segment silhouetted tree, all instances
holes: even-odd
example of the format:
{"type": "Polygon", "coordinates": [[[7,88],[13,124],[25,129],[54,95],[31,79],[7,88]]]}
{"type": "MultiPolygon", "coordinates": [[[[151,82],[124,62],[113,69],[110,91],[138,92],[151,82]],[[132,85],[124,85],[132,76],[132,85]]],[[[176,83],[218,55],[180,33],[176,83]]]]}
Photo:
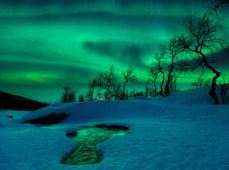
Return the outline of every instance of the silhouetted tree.
{"type": "Polygon", "coordinates": [[[85,100],[84,95],[82,94],[78,97],[79,101],[80,102],[84,102],[85,100]]]}
{"type": "Polygon", "coordinates": [[[97,86],[98,86],[97,83],[96,79],[95,79],[91,81],[90,80],[89,85],[86,97],[88,101],[92,101],[94,96],[94,91],[97,86]]]}
{"type": "Polygon", "coordinates": [[[64,86],[63,89],[64,90],[63,95],[61,101],[64,103],[72,102],[76,100],[75,93],[75,91],[71,88],[68,86],[64,86]]]}
{"type": "Polygon", "coordinates": [[[130,82],[134,82],[136,79],[133,67],[130,66],[128,69],[122,72],[121,77],[120,76],[120,75],[115,73],[115,71],[114,66],[111,66],[109,70],[105,72],[99,73],[98,77],[95,80],[96,84],[95,82],[96,87],[97,87],[102,90],[103,94],[104,94],[105,100],[110,100],[115,99],[124,100],[128,98],[127,86],[130,82]]]}
{"type": "Polygon", "coordinates": [[[177,80],[179,77],[178,71],[177,74],[175,71],[174,74],[173,72],[171,76],[170,91],[171,93],[176,92],[180,91],[179,90],[177,87],[177,80]]]}
{"type": "MultiPolygon", "coordinates": [[[[219,101],[216,92],[217,79],[220,77],[221,73],[212,65],[210,63],[208,60],[206,52],[208,50],[214,50],[214,49],[222,47],[224,45],[224,41],[220,38],[218,34],[222,29],[221,19],[216,14],[213,10],[208,10],[208,11],[204,13],[201,17],[197,17],[193,16],[186,19],[185,26],[185,33],[179,38],[178,42],[182,48],[198,56],[196,66],[198,66],[202,64],[214,73],[214,75],[212,79],[211,86],[209,91],[209,95],[213,98],[216,104],[219,104],[219,101]]],[[[217,10],[218,13],[218,7],[216,10],[217,10]]]]}
{"type": "Polygon", "coordinates": [[[150,94],[150,84],[151,80],[147,80],[145,83],[145,91],[144,96],[148,97],[150,94]]]}
{"type": "Polygon", "coordinates": [[[104,94],[104,99],[108,101],[112,100],[114,97],[107,91],[105,91],[104,94]]]}
{"type": "Polygon", "coordinates": [[[204,75],[205,70],[203,66],[201,69],[201,71],[198,77],[197,78],[191,85],[197,88],[208,87],[210,86],[211,82],[211,80],[210,79],[206,79],[204,76],[204,75]]]}
{"type": "Polygon", "coordinates": [[[150,76],[152,79],[153,84],[153,88],[154,96],[158,95],[157,94],[157,80],[159,76],[160,72],[157,68],[157,67],[152,66],[151,65],[150,70],[149,74],[150,72],[150,76]]]}
{"type": "Polygon", "coordinates": [[[163,47],[159,55],[156,55],[156,62],[154,62],[153,67],[152,69],[151,67],[151,72],[153,76],[152,75],[154,82],[154,86],[156,85],[155,80],[157,80],[159,75],[160,75],[161,81],[160,88],[160,92],[159,92],[161,96],[168,96],[173,92],[177,92],[176,81],[178,77],[177,70],[177,61],[179,56],[184,50],[180,45],[178,41],[178,38],[180,37],[174,37],[169,43],[168,47],[163,47]],[[164,84],[165,82],[165,86],[164,84]]]}
{"type": "Polygon", "coordinates": [[[124,83],[123,84],[121,98],[119,99],[123,100],[128,98],[128,92],[127,94],[126,90],[127,92],[126,87],[128,84],[128,83],[136,81],[136,77],[134,73],[134,68],[131,66],[129,66],[127,70],[123,71],[122,76],[124,80],[124,83]]]}
{"type": "Polygon", "coordinates": [[[112,98],[121,98],[121,92],[122,94],[121,88],[121,84],[119,82],[119,78],[117,74],[115,74],[114,70],[114,66],[111,66],[109,70],[106,72],[100,73],[97,79],[97,85],[99,88],[104,90],[107,95],[108,96],[112,96],[112,98]]]}
{"type": "Polygon", "coordinates": [[[205,80],[202,76],[199,76],[191,85],[197,88],[205,87],[209,87],[211,83],[211,80],[207,80],[209,79],[205,80]]]}
{"type": "Polygon", "coordinates": [[[161,54],[159,54],[156,58],[157,64],[157,68],[161,75],[161,80],[162,78],[160,86],[160,92],[159,92],[161,96],[165,97],[164,96],[164,92],[163,90],[165,79],[165,73],[164,69],[165,69],[162,63],[162,60],[164,60],[165,51],[163,48],[161,54]]]}
{"type": "Polygon", "coordinates": [[[176,74],[174,72],[176,68],[176,60],[180,53],[184,51],[184,48],[181,47],[178,41],[178,40],[177,36],[170,41],[167,51],[166,49],[167,53],[167,57],[166,57],[169,63],[168,64],[168,71],[167,78],[165,86],[165,96],[167,96],[171,94],[171,91],[176,91],[176,88],[173,88],[177,85],[172,83],[176,83],[177,78],[178,78],[176,74]]]}
{"type": "Polygon", "coordinates": [[[143,97],[144,96],[144,92],[140,91],[138,91],[134,93],[133,96],[134,97],[143,97]]]}
{"type": "Polygon", "coordinates": [[[165,74],[165,69],[166,65],[164,61],[165,61],[165,48],[162,48],[160,53],[155,55],[157,56],[154,59],[150,68],[150,74],[152,78],[153,79],[149,81],[152,82],[153,80],[154,88],[154,95],[157,95],[158,91],[157,93],[157,80],[160,79],[161,79],[160,88],[159,94],[162,96],[164,96],[164,90],[165,74]]]}

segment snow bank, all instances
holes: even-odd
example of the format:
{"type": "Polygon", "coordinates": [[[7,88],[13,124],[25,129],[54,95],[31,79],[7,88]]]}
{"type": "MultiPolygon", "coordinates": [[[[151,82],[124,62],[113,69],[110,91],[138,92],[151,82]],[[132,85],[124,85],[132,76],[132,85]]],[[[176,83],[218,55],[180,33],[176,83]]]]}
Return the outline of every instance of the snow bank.
{"type": "Polygon", "coordinates": [[[128,119],[137,119],[151,117],[155,114],[159,114],[162,110],[161,106],[154,104],[153,104],[149,101],[133,100],[129,100],[131,101],[100,101],[92,102],[78,103],[74,103],[66,104],[58,106],[51,106],[32,112],[24,117],[23,120],[29,120],[33,119],[47,115],[51,113],[66,113],[70,115],[63,123],[86,123],[93,122],[110,121],[128,119]]]}
{"type": "Polygon", "coordinates": [[[58,114],[65,113],[69,114],[68,118],[61,123],[70,123],[74,124],[76,123],[80,124],[84,123],[103,122],[103,121],[108,122],[117,120],[142,119],[146,119],[158,117],[172,118],[193,119],[198,115],[198,119],[202,116],[215,116],[215,113],[221,110],[225,110],[227,107],[227,105],[220,105],[219,107],[211,103],[211,99],[207,93],[208,89],[197,89],[183,92],[175,94],[169,97],[140,98],[133,99],[126,101],[97,101],[93,102],[73,103],[64,104],[49,106],[33,112],[24,116],[22,121],[35,119],[41,117],[54,113],[58,114]]]}
{"type": "Polygon", "coordinates": [[[27,111],[23,111],[9,110],[0,110],[0,127],[5,127],[5,126],[9,127],[10,126],[14,126],[16,122],[17,123],[20,122],[23,117],[29,113],[31,112],[27,111]]]}
{"type": "Polygon", "coordinates": [[[149,99],[134,99],[127,101],[103,101],[79,103],[74,103],[51,106],[32,112],[28,113],[22,118],[15,120],[14,126],[6,126],[6,124],[13,124],[7,121],[1,115],[0,123],[4,122],[4,127],[0,128],[0,169],[9,170],[40,170],[44,169],[49,170],[105,170],[109,169],[114,170],[137,170],[141,169],[148,170],[170,170],[174,169],[181,170],[229,170],[229,105],[212,105],[207,94],[207,89],[196,90],[179,93],[167,98],[158,97],[149,99]],[[98,164],[93,165],[75,166],[61,164],[61,159],[76,145],[74,140],[67,138],[65,133],[69,129],[77,129],[79,126],[98,123],[107,123],[122,124],[130,127],[129,132],[126,136],[115,137],[99,145],[104,155],[103,160],[98,164]],[[59,124],[47,127],[36,127],[29,125],[25,125],[18,123],[26,120],[41,117],[52,112],[59,113],[65,112],[69,113],[69,117],[59,124]]]}

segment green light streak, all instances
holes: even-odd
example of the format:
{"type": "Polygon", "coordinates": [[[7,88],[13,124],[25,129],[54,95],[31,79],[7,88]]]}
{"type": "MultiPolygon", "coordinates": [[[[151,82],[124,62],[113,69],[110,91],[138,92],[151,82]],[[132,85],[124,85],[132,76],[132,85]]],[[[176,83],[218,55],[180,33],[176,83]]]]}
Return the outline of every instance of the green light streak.
{"type": "MultiPolygon", "coordinates": [[[[44,7],[41,2],[40,9],[34,3],[11,5],[13,4],[0,4],[0,68],[0,89],[3,90],[17,92],[22,95],[29,95],[31,98],[31,91],[23,89],[25,86],[40,87],[40,89],[35,91],[32,98],[39,98],[49,93],[50,89],[56,89],[60,88],[65,84],[69,84],[79,89],[79,91],[85,91],[88,82],[99,72],[106,71],[113,63],[118,73],[124,70],[130,65],[135,66],[138,79],[143,82],[148,78],[147,70],[160,46],[167,43],[171,37],[180,33],[182,29],[181,24],[185,16],[189,15],[189,13],[203,7],[191,1],[184,2],[169,3],[169,2],[149,4],[138,1],[123,6],[115,1],[101,1],[101,3],[84,3],[76,5],[78,2],[74,2],[70,5],[63,5],[60,1],[53,3],[47,1],[44,7]],[[37,17],[44,14],[53,14],[54,16],[37,17]],[[91,12],[100,12],[108,12],[99,15],[91,12]],[[75,15],[63,16],[63,14],[74,14],[75,15]],[[86,12],[82,14],[78,12],[86,12]]],[[[191,83],[197,76],[192,73],[188,73],[179,79],[179,83],[191,83]]],[[[225,21],[226,28],[228,28],[229,12],[225,11],[225,21]]],[[[229,70],[227,66],[220,67],[224,72],[229,70]]],[[[53,99],[49,99],[56,101],[56,95],[52,92],[53,99]]],[[[228,37],[228,29],[225,29],[226,37],[228,37]]],[[[183,57],[187,60],[191,59],[187,56],[183,57]]],[[[211,55],[211,50],[206,52],[211,55]]]]}

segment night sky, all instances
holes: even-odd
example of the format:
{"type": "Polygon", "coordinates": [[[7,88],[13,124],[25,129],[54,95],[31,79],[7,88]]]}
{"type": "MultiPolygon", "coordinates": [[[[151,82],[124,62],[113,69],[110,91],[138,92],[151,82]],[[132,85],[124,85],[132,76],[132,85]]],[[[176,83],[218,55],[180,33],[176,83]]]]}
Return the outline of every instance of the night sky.
{"type": "MultiPolygon", "coordinates": [[[[115,65],[118,70],[122,70],[130,65],[135,66],[137,75],[142,82],[147,76],[146,71],[152,61],[155,53],[159,50],[160,46],[167,43],[172,36],[179,34],[182,30],[181,24],[187,16],[199,12],[206,6],[208,1],[194,0],[118,0],[19,0],[0,0],[0,90],[5,91],[43,101],[52,102],[59,101],[61,94],[61,87],[65,85],[69,85],[77,89],[78,93],[86,90],[88,81],[94,77],[98,72],[106,70],[111,64],[115,65]]],[[[195,76],[193,73],[188,73],[179,79],[179,83],[183,85],[192,82],[195,76]]],[[[225,33],[227,38],[229,31],[229,10],[225,12],[225,33]]],[[[221,66],[224,72],[229,71],[228,62],[221,62],[225,64],[221,66]]]]}

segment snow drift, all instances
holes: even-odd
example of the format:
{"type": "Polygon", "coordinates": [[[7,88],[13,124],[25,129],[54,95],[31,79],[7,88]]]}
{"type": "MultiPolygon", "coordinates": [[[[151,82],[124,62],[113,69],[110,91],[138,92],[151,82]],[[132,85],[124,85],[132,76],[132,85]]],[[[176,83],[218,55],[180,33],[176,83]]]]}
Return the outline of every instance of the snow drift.
{"type": "Polygon", "coordinates": [[[36,111],[23,114],[19,117],[9,123],[3,115],[0,118],[2,126],[0,129],[0,169],[11,170],[18,170],[31,169],[38,170],[42,169],[53,170],[69,170],[73,169],[82,170],[88,169],[95,170],[117,169],[124,170],[133,170],[137,169],[156,170],[170,169],[191,170],[196,169],[205,170],[225,170],[229,169],[229,105],[212,105],[205,89],[201,89],[179,93],[167,98],[158,97],[149,99],[134,99],[126,101],[104,101],[64,104],[49,106],[36,111]],[[103,143],[98,146],[103,153],[103,159],[99,164],[77,166],[61,164],[61,160],[65,154],[75,146],[75,141],[66,137],[66,131],[70,129],[75,129],[85,125],[95,124],[97,123],[109,123],[122,124],[129,127],[129,133],[125,136],[115,137],[103,143]],[[66,112],[69,116],[58,124],[47,127],[38,127],[31,125],[20,123],[26,120],[30,120],[44,116],[51,112],[58,113],[66,112]]]}

